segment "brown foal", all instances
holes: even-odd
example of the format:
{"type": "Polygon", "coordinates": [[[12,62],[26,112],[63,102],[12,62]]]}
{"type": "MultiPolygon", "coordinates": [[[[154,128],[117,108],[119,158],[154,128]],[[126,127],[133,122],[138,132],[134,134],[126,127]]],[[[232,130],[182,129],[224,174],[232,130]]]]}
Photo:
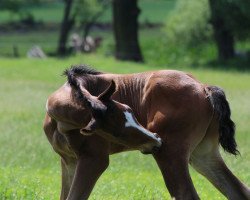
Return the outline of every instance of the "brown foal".
{"type": "Polygon", "coordinates": [[[130,150],[139,150],[143,153],[152,153],[161,171],[167,187],[172,197],[178,200],[199,199],[198,195],[193,185],[188,168],[189,163],[199,172],[203,175],[223,194],[229,199],[235,200],[242,199],[250,200],[250,189],[234,176],[225,164],[219,152],[219,143],[228,152],[235,155],[238,153],[234,136],[234,124],[230,117],[230,109],[224,93],[220,88],[213,86],[208,86],[201,83],[188,74],[179,71],[167,70],[124,75],[102,73],[84,66],[80,66],[66,70],[65,74],[68,78],[68,82],[52,94],[48,99],[46,107],[47,113],[45,117],[44,130],[50,143],[56,152],[61,156],[62,176],[62,182],[61,199],[75,200],[88,198],[97,180],[109,165],[109,155],[130,150]]]}

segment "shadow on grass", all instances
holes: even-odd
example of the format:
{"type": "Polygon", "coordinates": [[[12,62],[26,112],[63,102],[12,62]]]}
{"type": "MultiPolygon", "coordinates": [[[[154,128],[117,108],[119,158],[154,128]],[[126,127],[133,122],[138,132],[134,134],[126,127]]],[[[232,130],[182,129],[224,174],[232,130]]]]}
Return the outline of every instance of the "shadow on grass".
{"type": "Polygon", "coordinates": [[[248,52],[243,55],[244,54],[237,54],[235,57],[235,58],[225,61],[219,60],[214,60],[210,61],[203,65],[203,67],[214,69],[225,70],[235,71],[246,72],[250,72],[250,52],[248,52]]]}
{"type": "Polygon", "coordinates": [[[210,60],[207,61],[201,64],[196,64],[198,63],[194,61],[191,65],[188,65],[192,68],[197,69],[205,69],[220,70],[227,71],[246,72],[250,72],[250,52],[246,53],[248,54],[244,54],[244,56],[240,55],[236,55],[234,58],[225,61],[216,59],[210,60]]]}

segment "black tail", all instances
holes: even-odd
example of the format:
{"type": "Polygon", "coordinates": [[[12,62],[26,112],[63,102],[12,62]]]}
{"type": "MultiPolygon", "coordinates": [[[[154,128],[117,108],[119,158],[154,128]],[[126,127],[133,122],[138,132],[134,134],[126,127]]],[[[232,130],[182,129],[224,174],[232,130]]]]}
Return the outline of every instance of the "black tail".
{"type": "Polygon", "coordinates": [[[213,105],[215,114],[218,116],[219,124],[219,142],[225,151],[235,155],[239,154],[239,152],[237,149],[237,145],[234,137],[235,135],[235,125],[233,121],[231,119],[231,113],[229,104],[227,100],[224,92],[221,88],[214,86],[208,86],[207,89],[210,90],[211,94],[211,101],[213,105]]]}

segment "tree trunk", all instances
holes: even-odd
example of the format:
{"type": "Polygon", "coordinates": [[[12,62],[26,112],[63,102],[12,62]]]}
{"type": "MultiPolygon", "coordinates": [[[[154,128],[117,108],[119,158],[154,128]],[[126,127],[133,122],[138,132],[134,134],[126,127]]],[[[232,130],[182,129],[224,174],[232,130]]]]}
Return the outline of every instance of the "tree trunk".
{"type": "Polygon", "coordinates": [[[225,61],[230,59],[234,57],[235,55],[234,43],[234,39],[233,34],[229,27],[226,26],[225,20],[223,17],[223,12],[221,12],[221,8],[222,6],[218,0],[209,0],[210,4],[211,14],[211,20],[214,31],[214,35],[218,51],[218,56],[219,60],[225,61]]]}
{"type": "Polygon", "coordinates": [[[138,40],[138,23],[137,21],[140,10],[137,6],[137,0],[113,0],[113,23],[115,42],[115,55],[117,59],[124,60],[129,60],[138,62],[142,62],[143,60],[138,40]]]}
{"type": "Polygon", "coordinates": [[[75,21],[74,17],[70,17],[71,7],[72,9],[73,0],[64,0],[65,4],[63,20],[61,24],[61,28],[60,33],[58,45],[57,52],[60,55],[65,55],[67,51],[66,42],[67,44],[68,36],[73,26],[75,21]]]}

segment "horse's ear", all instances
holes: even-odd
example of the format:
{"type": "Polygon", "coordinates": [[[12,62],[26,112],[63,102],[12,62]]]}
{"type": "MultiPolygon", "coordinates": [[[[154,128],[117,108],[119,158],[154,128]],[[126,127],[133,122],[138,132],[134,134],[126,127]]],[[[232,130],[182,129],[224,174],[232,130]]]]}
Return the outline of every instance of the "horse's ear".
{"type": "Polygon", "coordinates": [[[87,127],[83,127],[85,128],[80,129],[80,133],[84,135],[92,135],[94,132],[98,127],[98,123],[93,117],[90,122],[85,126],[87,127]]]}
{"type": "Polygon", "coordinates": [[[104,102],[110,100],[111,97],[116,90],[116,84],[114,80],[112,80],[110,84],[106,90],[98,96],[98,98],[99,100],[104,102]]]}
{"type": "Polygon", "coordinates": [[[90,94],[84,87],[80,86],[79,85],[80,91],[77,95],[78,95],[77,98],[78,102],[86,108],[90,109],[92,111],[90,112],[97,111],[104,111],[106,110],[106,106],[96,97],[90,94]]]}

